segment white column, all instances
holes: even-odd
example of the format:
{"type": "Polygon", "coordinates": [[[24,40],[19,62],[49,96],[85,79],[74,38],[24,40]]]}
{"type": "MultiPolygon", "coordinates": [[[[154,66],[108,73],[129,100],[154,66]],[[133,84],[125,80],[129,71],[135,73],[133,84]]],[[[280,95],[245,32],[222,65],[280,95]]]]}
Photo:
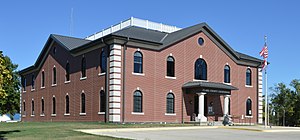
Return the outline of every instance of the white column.
{"type": "Polygon", "coordinates": [[[228,116],[229,106],[229,101],[230,95],[224,95],[224,107],[223,114],[225,117],[226,113],[228,116]]]}
{"type": "Polygon", "coordinates": [[[198,94],[199,102],[199,108],[198,106],[199,110],[199,113],[197,119],[198,117],[198,121],[203,122],[207,122],[207,119],[204,115],[204,95],[207,93],[202,93],[204,92],[200,93],[196,93],[198,94]]]}

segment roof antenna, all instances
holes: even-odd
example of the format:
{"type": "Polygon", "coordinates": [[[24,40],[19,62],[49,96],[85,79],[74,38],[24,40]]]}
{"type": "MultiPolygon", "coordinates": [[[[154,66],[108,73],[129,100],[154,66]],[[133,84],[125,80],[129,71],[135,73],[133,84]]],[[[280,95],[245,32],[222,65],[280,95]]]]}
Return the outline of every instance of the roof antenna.
{"type": "Polygon", "coordinates": [[[70,36],[74,35],[73,34],[73,8],[71,8],[71,12],[70,23],[70,36]]]}

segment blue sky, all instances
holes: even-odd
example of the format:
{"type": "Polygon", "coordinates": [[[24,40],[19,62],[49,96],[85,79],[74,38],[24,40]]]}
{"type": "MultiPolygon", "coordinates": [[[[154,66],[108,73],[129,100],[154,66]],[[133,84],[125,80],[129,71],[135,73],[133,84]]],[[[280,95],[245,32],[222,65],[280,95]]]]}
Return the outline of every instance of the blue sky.
{"type": "Polygon", "coordinates": [[[236,50],[250,55],[255,57],[259,57],[259,52],[262,48],[264,43],[264,35],[268,35],[269,58],[270,64],[268,70],[268,84],[271,86],[279,82],[283,82],[287,84],[293,79],[300,79],[300,67],[299,62],[300,48],[299,44],[300,36],[300,29],[299,25],[300,21],[300,1],[294,0],[255,0],[247,1],[235,0],[231,1],[217,0],[206,1],[194,0],[175,1],[153,0],[144,1],[138,0],[117,0],[113,1],[91,0],[62,0],[42,1],[38,0],[24,1],[11,0],[9,1],[0,1],[0,49],[11,58],[13,62],[19,65],[19,70],[32,65],[36,60],[46,41],[50,34],[70,35],[70,25],[71,9],[74,8],[73,17],[73,36],[82,38],[108,27],[121,21],[130,18],[131,16],[181,27],[186,27],[203,22],[208,23],[230,46],[236,50]]]}

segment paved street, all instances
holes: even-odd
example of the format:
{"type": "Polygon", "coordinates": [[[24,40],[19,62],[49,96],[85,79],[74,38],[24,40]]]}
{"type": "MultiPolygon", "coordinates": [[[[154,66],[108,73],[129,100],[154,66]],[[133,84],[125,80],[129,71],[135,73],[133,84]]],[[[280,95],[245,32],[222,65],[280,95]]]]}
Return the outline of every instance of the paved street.
{"type": "Polygon", "coordinates": [[[258,139],[269,140],[299,140],[300,136],[300,131],[294,131],[286,132],[288,131],[276,132],[265,132],[258,130],[260,129],[253,130],[246,128],[246,131],[245,128],[237,129],[238,128],[233,129],[212,127],[214,128],[204,127],[205,128],[194,129],[196,128],[188,129],[160,129],[156,130],[152,129],[146,130],[136,129],[136,131],[133,129],[126,130],[106,131],[94,131],[90,133],[100,135],[104,135],[122,138],[125,138],[141,140],[182,140],[186,139],[193,140],[199,140],[203,139],[216,140],[224,139],[233,140],[254,140],[258,139]]]}

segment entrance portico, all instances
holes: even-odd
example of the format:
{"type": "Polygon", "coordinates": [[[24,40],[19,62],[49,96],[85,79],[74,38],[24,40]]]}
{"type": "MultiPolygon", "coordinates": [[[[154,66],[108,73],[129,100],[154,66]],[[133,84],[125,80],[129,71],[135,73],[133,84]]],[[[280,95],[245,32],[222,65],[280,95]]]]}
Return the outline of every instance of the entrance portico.
{"type": "Polygon", "coordinates": [[[194,103],[194,112],[195,116],[194,121],[203,122],[207,122],[208,120],[208,115],[213,116],[216,118],[218,117],[222,117],[227,114],[229,113],[229,99],[231,94],[231,90],[238,90],[236,87],[229,85],[221,83],[208,82],[202,81],[191,81],[193,82],[188,82],[184,84],[182,88],[184,89],[185,94],[192,94],[196,95],[195,99],[197,98],[194,103]],[[221,109],[215,112],[214,107],[215,106],[216,106],[219,105],[221,109]],[[220,98],[218,97],[223,96],[223,103],[221,106],[221,100],[214,100],[220,98]],[[209,103],[207,103],[207,97],[211,98],[209,103]],[[222,109],[223,107],[223,111],[221,111],[222,109]]]}

